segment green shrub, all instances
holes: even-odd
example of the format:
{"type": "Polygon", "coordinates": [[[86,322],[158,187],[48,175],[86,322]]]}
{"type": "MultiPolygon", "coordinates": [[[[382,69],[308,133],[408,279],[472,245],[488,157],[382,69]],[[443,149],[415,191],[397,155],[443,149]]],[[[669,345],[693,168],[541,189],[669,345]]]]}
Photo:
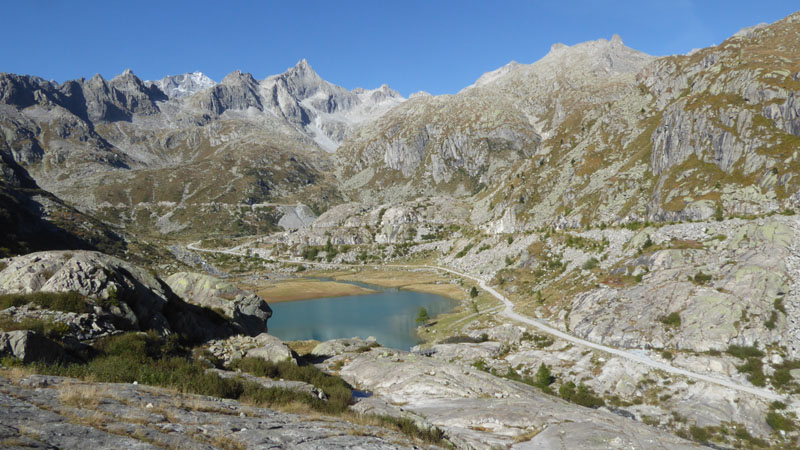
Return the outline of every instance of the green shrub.
{"type": "Polygon", "coordinates": [[[785,386],[790,383],[793,379],[790,372],[790,368],[779,368],[775,370],[772,379],[772,384],[777,388],[781,388],[785,386]]]}
{"type": "Polygon", "coordinates": [[[334,413],[343,412],[352,401],[352,391],[347,383],[340,378],[328,375],[311,365],[300,366],[290,361],[275,363],[259,358],[245,358],[231,362],[231,368],[238,369],[256,376],[305,382],[313,385],[324,392],[328,397],[327,405],[323,409],[328,412],[334,413]]]}
{"type": "Polygon", "coordinates": [[[787,405],[787,404],[777,400],[772,402],[769,406],[771,410],[782,410],[786,409],[787,405]]]}
{"type": "Polygon", "coordinates": [[[464,335],[454,335],[441,340],[439,343],[446,344],[474,343],[479,343],[484,342],[479,338],[475,338],[470,336],[464,335]]]}
{"type": "Polygon", "coordinates": [[[469,294],[470,298],[474,298],[478,296],[480,294],[475,286],[472,286],[469,292],[469,294]]]}
{"type": "Polygon", "coordinates": [[[778,318],[777,312],[778,311],[775,310],[771,311],[771,313],[770,317],[765,323],[765,327],[770,330],[771,330],[775,329],[778,318]]]}
{"type": "Polygon", "coordinates": [[[587,386],[585,384],[581,383],[578,387],[577,391],[573,400],[576,404],[587,407],[593,408],[597,408],[605,405],[604,401],[600,398],[596,396],[594,392],[587,386]]]}
{"type": "Polygon", "coordinates": [[[681,320],[679,312],[672,312],[666,316],[662,316],[659,320],[661,322],[666,326],[676,328],[681,326],[681,320]]]}
{"type": "Polygon", "coordinates": [[[591,257],[590,259],[585,262],[582,266],[583,271],[584,270],[591,270],[598,266],[599,261],[595,257],[591,257]]]}
{"type": "Polygon", "coordinates": [[[662,359],[663,358],[667,360],[672,360],[673,358],[673,354],[669,351],[665,350],[661,352],[662,359]]]}
{"type": "Polygon", "coordinates": [[[0,317],[0,330],[6,331],[25,330],[30,330],[38,333],[55,340],[59,340],[65,335],[69,333],[70,329],[68,325],[61,322],[54,322],[50,320],[33,318],[26,318],[18,322],[14,321],[7,317],[0,317]]]}
{"type": "Polygon", "coordinates": [[[445,440],[443,431],[437,427],[433,426],[429,428],[422,428],[412,419],[404,417],[382,416],[374,416],[379,421],[381,425],[387,428],[392,428],[400,432],[409,436],[415,437],[427,443],[449,447],[449,443],[445,440]]]}
{"type": "Polygon", "coordinates": [[[380,347],[380,344],[377,342],[371,342],[371,343],[364,345],[363,345],[357,349],[356,350],[357,353],[363,353],[367,352],[373,348],[380,347]]]}
{"type": "Polygon", "coordinates": [[[474,244],[470,243],[463,248],[455,255],[455,258],[461,258],[464,256],[470,251],[474,244]]]}
{"type": "Polygon", "coordinates": [[[14,306],[21,306],[27,304],[34,304],[42,308],[51,310],[67,312],[82,313],[92,312],[93,309],[85,297],[75,292],[46,292],[40,291],[33,293],[0,295],[0,309],[5,309],[14,306]]]}
{"type": "Polygon", "coordinates": [[[706,428],[693,425],[689,429],[692,440],[701,443],[705,443],[709,441],[710,434],[706,428]]]}
{"type": "Polygon", "coordinates": [[[714,217],[715,221],[722,221],[724,217],[724,212],[721,204],[717,203],[715,210],[714,217]]]}
{"type": "Polygon", "coordinates": [[[755,386],[764,387],[766,384],[766,377],[763,372],[763,365],[760,359],[756,357],[752,357],[747,359],[745,363],[739,366],[736,366],[738,371],[746,374],[749,381],[755,386]]]}
{"type": "Polygon", "coordinates": [[[514,242],[514,240],[513,236],[508,236],[507,239],[507,244],[510,245],[514,242]]]}
{"type": "Polygon", "coordinates": [[[472,366],[479,370],[486,372],[489,372],[489,368],[486,362],[483,359],[479,359],[472,363],[472,366]]]}
{"type": "Polygon", "coordinates": [[[105,308],[109,308],[113,306],[119,306],[120,302],[118,291],[116,287],[113,286],[107,290],[108,295],[106,299],[98,299],[98,303],[101,307],[105,308]]]}
{"type": "Polygon", "coordinates": [[[572,401],[572,399],[575,395],[576,389],[576,385],[571,381],[561,385],[559,388],[558,395],[563,399],[568,401],[572,401]]]}
{"type": "Polygon", "coordinates": [[[767,448],[768,446],[767,442],[761,439],[757,438],[753,436],[749,433],[744,425],[739,424],[736,428],[734,435],[737,439],[747,442],[752,445],[753,448],[767,448]]]}
{"type": "MultiPolygon", "coordinates": [[[[95,353],[88,363],[63,365],[55,364],[33,364],[29,366],[39,373],[80,378],[90,378],[99,382],[115,382],[130,383],[134,381],[143,384],[173,388],[181,392],[240,400],[257,406],[276,407],[296,402],[305,404],[315,410],[326,413],[340,413],[349,403],[352,393],[342,380],[330,376],[331,381],[325,382],[322,376],[312,374],[319,371],[312,366],[293,369],[304,375],[296,377],[315,385],[324,385],[322,389],[329,397],[327,403],[307,393],[277,388],[266,388],[256,383],[248,382],[238,378],[224,378],[212,373],[206,373],[206,367],[200,363],[189,359],[187,351],[178,344],[175,338],[163,339],[152,333],[128,333],[103,339],[95,344],[95,353]],[[337,385],[344,385],[345,389],[337,389],[337,385]]],[[[281,368],[278,372],[290,380],[291,373],[281,368]]]]}
{"type": "Polygon", "coordinates": [[[560,386],[559,391],[559,396],[564,399],[582,406],[593,408],[597,408],[606,404],[601,398],[597,397],[593,391],[589,387],[582,383],[576,387],[574,383],[570,381],[560,386]]]}
{"type": "Polygon", "coordinates": [[[546,388],[554,382],[554,378],[546,364],[542,363],[536,373],[533,383],[533,385],[541,389],[546,388]]]}
{"type": "Polygon", "coordinates": [[[770,411],[766,417],[766,422],[773,430],[778,431],[782,430],[785,431],[793,431],[796,427],[792,420],[775,411],[770,411]]]}
{"type": "Polygon", "coordinates": [[[704,274],[701,270],[700,272],[696,273],[692,279],[696,284],[700,284],[701,285],[705,284],[710,281],[711,281],[712,277],[712,276],[708,274],[704,274]]]}
{"type": "Polygon", "coordinates": [[[764,353],[759,350],[754,346],[748,346],[730,345],[726,351],[729,354],[733,356],[741,359],[745,359],[753,357],[756,358],[760,358],[764,356],[764,353]]]}

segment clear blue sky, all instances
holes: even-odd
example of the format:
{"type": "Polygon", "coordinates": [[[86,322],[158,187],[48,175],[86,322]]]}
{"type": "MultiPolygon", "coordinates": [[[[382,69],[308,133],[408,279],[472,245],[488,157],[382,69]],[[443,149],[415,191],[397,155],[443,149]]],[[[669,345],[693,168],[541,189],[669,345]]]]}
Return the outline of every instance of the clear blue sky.
{"type": "Polygon", "coordinates": [[[99,73],[108,79],[128,68],[144,79],[199,70],[218,81],[235,69],[249,72],[259,79],[283,71],[304,57],[324,79],[348,88],[374,88],[386,82],[406,96],[421,89],[436,94],[457,92],[484,73],[514,60],[529,64],[545,55],[553,42],[572,44],[619,34],[628,46],[655,55],[676,54],[723,41],[742,27],[778,20],[800,8],[797,0],[727,0],[591,1],[587,0],[525,1],[346,0],[280,1],[98,1],[27,0],[4,3],[0,42],[0,72],[31,74],[60,82],[99,73]]]}

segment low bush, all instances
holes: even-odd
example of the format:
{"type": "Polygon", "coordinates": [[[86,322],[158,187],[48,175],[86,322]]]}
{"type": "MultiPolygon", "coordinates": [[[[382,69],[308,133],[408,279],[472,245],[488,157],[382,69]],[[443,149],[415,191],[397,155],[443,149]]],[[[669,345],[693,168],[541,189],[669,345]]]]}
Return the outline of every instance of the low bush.
{"type": "Polygon", "coordinates": [[[360,346],[356,351],[358,353],[364,353],[374,348],[380,347],[380,344],[377,342],[371,342],[371,343],[360,346]]]}
{"type": "Polygon", "coordinates": [[[782,430],[785,431],[793,431],[796,427],[793,421],[789,418],[775,411],[770,411],[766,417],[766,422],[773,430],[778,431],[782,430]]]}
{"type": "Polygon", "coordinates": [[[582,268],[584,270],[591,270],[595,268],[596,268],[599,263],[599,261],[594,257],[593,257],[583,263],[582,268]]]}
{"type": "Polygon", "coordinates": [[[450,344],[471,343],[480,343],[485,341],[478,337],[473,337],[465,335],[454,335],[441,340],[439,343],[444,344],[450,344]]]}
{"type": "Polygon", "coordinates": [[[14,321],[7,317],[0,317],[0,330],[4,331],[29,330],[37,332],[51,339],[59,340],[70,331],[68,324],[43,319],[27,318],[18,322],[14,321]]]}
{"type": "Polygon", "coordinates": [[[726,351],[729,354],[733,356],[741,359],[745,359],[753,357],[760,358],[764,356],[764,353],[754,346],[748,346],[730,345],[726,351]]]}
{"type": "MultiPolygon", "coordinates": [[[[163,339],[153,332],[147,333],[128,333],[103,339],[95,344],[93,357],[86,363],[65,365],[36,363],[28,366],[38,373],[86,379],[102,382],[138,383],[172,388],[181,392],[240,400],[254,405],[274,408],[292,403],[301,403],[321,412],[330,412],[331,405],[309,394],[278,388],[269,388],[237,378],[223,378],[207,372],[205,366],[188,358],[188,351],[179,345],[176,338],[163,339]]],[[[335,390],[325,391],[335,401],[335,390]]],[[[342,409],[335,403],[337,411],[342,409]]]]}
{"type": "Polygon", "coordinates": [[[470,244],[468,244],[458,252],[455,256],[455,258],[461,258],[463,257],[472,249],[473,245],[471,242],[470,244]]]}
{"type": "Polygon", "coordinates": [[[710,434],[706,428],[693,425],[689,429],[692,440],[693,440],[702,444],[708,442],[709,438],[710,438],[710,434]]]}
{"type": "Polygon", "coordinates": [[[594,393],[589,387],[582,383],[576,387],[576,386],[572,381],[561,385],[559,389],[559,396],[564,399],[582,406],[593,408],[597,408],[605,405],[605,402],[594,393]]]}
{"type": "Polygon", "coordinates": [[[681,324],[681,320],[679,312],[673,312],[665,316],[659,317],[659,321],[663,323],[666,327],[673,327],[678,328],[681,324]]]}
{"type": "Polygon", "coordinates": [[[772,310],[769,318],[765,323],[765,327],[770,330],[771,330],[775,329],[776,325],[777,325],[778,315],[776,310],[772,310]]]}
{"type": "Polygon", "coordinates": [[[747,374],[748,379],[754,386],[764,387],[766,384],[766,377],[763,371],[763,365],[760,359],[755,357],[752,357],[747,359],[745,363],[736,367],[739,372],[747,374]]]}
{"type": "Polygon", "coordinates": [[[259,358],[244,358],[232,362],[231,367],[256,376],[305,382],[313,385],[324,392],[328,396],[328,400],[324,407],[319,406],[324,412],[339,413],[345,410],[352,403],[352,391],[347,383],[340,378],[326,374],[312,365],[300,366],[290,361],[275,363],[259,358]]]}
{"type": "Polygon", "coordinates": [[[712,280],[712,276],[709,274],[704,274],[701,270],[701,272],[696,273],[692,279],[693,282],[697,284],[702,285],[707,283],[712,280]]]}
{"type": "Polygon", "coordinates": [[[42,308],[46,309],[66,312],[83,313],[92,312],[93,309],[85,297],[75,292],[44,292],[40,291],[33,293],[25,293],[0,295],[0,310],[15,306],[20,306],[28,304],[34,304],[42,308]]]}
{"type": "MultiPolygon", "coordinates": [[[[432,444],[450,444],[445,440],[443,431],[437,427],[433,426],[429,428],[423,428],[417,425],[415,421],[409,418],[403,417],[381,416],[374,416],[381,426],[388,428],[394,429],[409,436],[415,437],[425,442],[432,444]]],[[[451,445],[445,445],[448,447],[451,445]]]]}

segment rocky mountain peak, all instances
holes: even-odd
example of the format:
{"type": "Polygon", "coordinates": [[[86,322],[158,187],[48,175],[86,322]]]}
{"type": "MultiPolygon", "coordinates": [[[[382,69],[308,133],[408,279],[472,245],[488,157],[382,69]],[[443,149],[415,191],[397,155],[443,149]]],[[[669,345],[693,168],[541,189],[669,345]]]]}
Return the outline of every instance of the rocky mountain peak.
{"type": "Polygon", "coordinates": [[[197,71],[189,73],[168,76],[156,81],[151,81],[147,82],[156,86],[170,98],[180,98],[192,95],[203,90],[208,89],[216,85],[216,82],[201,72],[197,71]]]}
{"type": "Polygon", "coordinates": [[[256,84],[258,83],[252,75],[252,74],[238,70],[235,70],[222,79],[221,84],[230,85],[252,84],[256,84]]]}
{"type": "Polygon", "coordinates": [[[589,71],[598,71],[622,73],[633,73],[638,71],[648,62],[655,58],[626,46],[619,35],[614,34],[610,40],[600,39],[569,46],[562,44],[554,44],[548,54],[534,65],[540,64],[558,67],[550,67],[550,69],[589,71]]]}
{"type": "Polygon", "coordinates": [[[303,77],[308,76],[319,78],[319,76],[314,70],[308,62],[304,57],[303,59],[299,60],[295,66],[291,68],[287,71],[291,75],[303,77]]]}
{"type": "MultiPolygon", "coordinates": [[[[467,90],[471,88],[485,85],[493,81],[522,66],[523,65],[515,61],[512,61],[504,66],[503,66],[496,70],[484,73],[475,83],[462,90],[463,91],[467,90]]],[[[564,45],[562,44],[555,44],[558,45],[564,45]]]]}

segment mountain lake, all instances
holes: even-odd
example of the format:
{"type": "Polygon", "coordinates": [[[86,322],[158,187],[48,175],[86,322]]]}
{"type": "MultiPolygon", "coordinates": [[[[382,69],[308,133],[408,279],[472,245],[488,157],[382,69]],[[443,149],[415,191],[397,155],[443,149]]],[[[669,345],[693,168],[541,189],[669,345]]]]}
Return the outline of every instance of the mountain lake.
{"type": "Polygon", "coordinates": [[[431,318],[439,314],[448,312],[458,305],[457,301],[439,295],[377,286],[360,283],[351,283],[378,291],[373,294],[333,297],[325,297],[305,300],[274,303],[270,304],[273,314],[268,323],[269,333],[285,341],[312,339],[322,341],[333,339],[358,337],[364,339],[373,335],[381,345],[392,348],[406,350],[422,342],[416,333],[416,319],[421,308],[425,308],[431,318]]]}

